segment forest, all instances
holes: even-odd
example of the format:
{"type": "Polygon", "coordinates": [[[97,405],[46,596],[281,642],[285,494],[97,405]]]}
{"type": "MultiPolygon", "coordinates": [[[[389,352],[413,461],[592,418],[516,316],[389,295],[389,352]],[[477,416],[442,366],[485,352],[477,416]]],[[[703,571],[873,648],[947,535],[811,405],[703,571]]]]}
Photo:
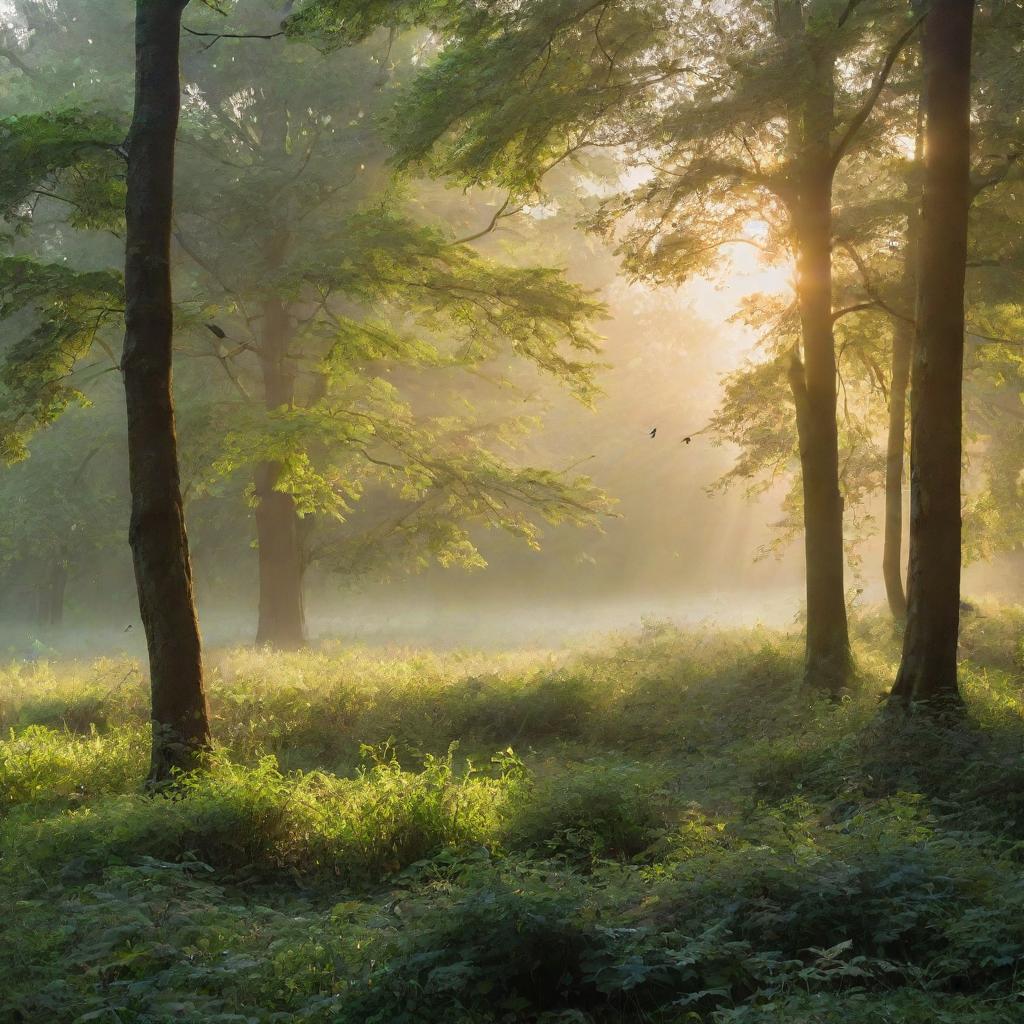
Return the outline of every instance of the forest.
{"type": "Polygon", "coordinates": [[[0,1024],[1021,1024],[1024,1002],[1024,0],[0,0],[0,1024]]]}

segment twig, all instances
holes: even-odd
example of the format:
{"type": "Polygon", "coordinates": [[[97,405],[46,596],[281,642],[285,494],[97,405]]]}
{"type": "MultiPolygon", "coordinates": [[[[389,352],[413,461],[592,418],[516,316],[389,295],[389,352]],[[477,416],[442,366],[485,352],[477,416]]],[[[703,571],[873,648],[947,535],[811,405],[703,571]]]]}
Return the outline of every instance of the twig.
{"type": "Polygon", "coordinates": [[[475,233],[452,241],[448,244],[453,247],[474,241],[494,231],[500,219],[513,216],[523,211],[524,207],[520,206],[510,210],[508,208],[511,202],[512,195],[511,191],[503,203],[498,209],[486,227],[475,233]]]}
{"type": "Polygon", "coordinates": [[[183,31],[193,36],[211,38],[210,42],[203,47],[204,50],[208,49],[221,39],[250,39],[269,40],[284,36],[287,33],[283,30],[268,34],[250,33],[228,33],[200,32],[183,25],[183,31]]]}

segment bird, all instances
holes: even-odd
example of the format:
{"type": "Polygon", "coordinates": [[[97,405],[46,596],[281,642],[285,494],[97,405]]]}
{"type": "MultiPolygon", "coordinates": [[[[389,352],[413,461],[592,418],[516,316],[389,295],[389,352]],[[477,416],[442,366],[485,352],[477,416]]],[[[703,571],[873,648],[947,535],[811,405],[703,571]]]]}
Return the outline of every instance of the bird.
{"type": "Polygon", "coordinates": [[[223,340],[227,337],[226,333],[221,327],[214,323],[206,323],[205,325],[208,330],[216,337],[223,340]]]}
{"type": "Polygon", "coordinates": [[[657,431],[658,427],[654,427],[649,431],[649,435],[651,438],[655,438],[657,431]]]}
{"type": "Polygon", "coordinates": [[[123,632],[127,632],[133,629],[133,624],[129,623],[124,629],[123,632]]]}
{"type": "Polygon", "coordinates": [[[692,436],[687,436],[682,439],[681,443],[683,443],[687,445],[691,444],[692,440],[692,436]]]}

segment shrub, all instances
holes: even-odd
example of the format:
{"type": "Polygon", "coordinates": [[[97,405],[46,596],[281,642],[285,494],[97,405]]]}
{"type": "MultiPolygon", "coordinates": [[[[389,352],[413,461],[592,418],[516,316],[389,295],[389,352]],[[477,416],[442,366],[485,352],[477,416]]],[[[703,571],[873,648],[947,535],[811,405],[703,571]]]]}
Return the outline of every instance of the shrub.
{"type": "Polygon", "coordinates": [[[272,756],[249,768],[221,760],[207,771],[184,778],[175,798],[122,794],[97,805],[37,819],[28,814],[11,820],[3,836],[2,856],[9,869],[47,871],[69,864],[74,875],[87,878],[106,865],[129,862],[146,855],[163,861],[195,860],[229,872],[271,877],[285,869],[335,875],[353,883],[378,879],[444,847],[494,843],[499,837],[501,808],[522,786],[522,766],[507,754],[492,773],[454,772],[451,753],[443,758],[428,758],[420,772],[404,772],[389,747],[373,752],[369,765],[351,780],[316,772],[282,774],[272,756]]]}
{"type": "Polygon", "coordinates": [[[515,848],[536,850],[543,855],[561,855],[577,862],[604,858],[633,859],[647,851],[668,829],[672,816],[669,795],[665,788],[665,772],[633,762],[616,762],[594,759],[586,762],[570,762],[541,777],[532,789],[529,799],[520,802],[508,825],[508,843],[515,848]]]}
{"type": "Polygon", "coordinates": [[[147,767],[148,751],[148,734],[139,728],[119,727],[100,733],[94,726],[86,736],[34,724],[17,734],[12,729],[7,740],[0,742],[0,813],[22,804],[75,806],[103,794],[124,793],[139,785],[147,767]]]}

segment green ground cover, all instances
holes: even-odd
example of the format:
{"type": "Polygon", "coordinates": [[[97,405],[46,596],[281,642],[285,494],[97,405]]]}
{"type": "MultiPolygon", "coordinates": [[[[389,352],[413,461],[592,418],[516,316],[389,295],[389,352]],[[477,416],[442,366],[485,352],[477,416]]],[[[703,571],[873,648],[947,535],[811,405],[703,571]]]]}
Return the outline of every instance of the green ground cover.
{"type": "Polygon", "coordinates": [[[290,655],[250,651],[212,652],[211,698],[219,750],[209,772],[186,782],[176,796],[147,796],[140,790],[147,763],[146,691],[137,665],[124,661],[10,663],[0,669],[0,1020],[59,1022],[474,1022],[922,1022],[1015,1023],[1023,1019],[1024,850],[1024,612],[984,608],[967,621],[961,650],[968,719],[958,724],[880,714],[879,699],[893,676],[896,647],[887,623],[868,617],[857,624],[858,689],[837,707],[799,690],[801,644],[771,631],[680,631],[664,623],[576,650],[478,654],[331,648],[290,655]]]}

